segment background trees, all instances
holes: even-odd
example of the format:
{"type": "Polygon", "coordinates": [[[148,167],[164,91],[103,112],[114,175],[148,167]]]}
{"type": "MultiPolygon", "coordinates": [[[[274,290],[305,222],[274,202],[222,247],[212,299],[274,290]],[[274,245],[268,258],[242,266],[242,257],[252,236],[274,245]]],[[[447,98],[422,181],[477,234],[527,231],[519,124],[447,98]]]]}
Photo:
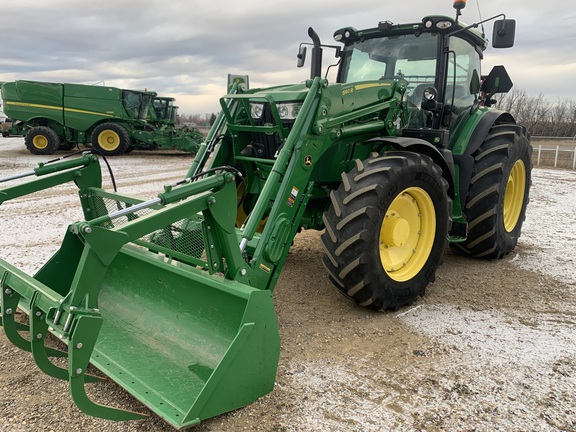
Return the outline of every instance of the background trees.
{"type": "Polygon", "coordinates": [[[576,134],[576,101],[572,100],[560,100],[554,103],[546,99],[544,95],[533,96],[526,94],[525,90],[517,89],[512,89],[508,94],[495,95],[498,102],[495,107],[510,112],[515,118],[518,123],[526,126],[533,136],[566,137],[573,138],[576,134]]]}

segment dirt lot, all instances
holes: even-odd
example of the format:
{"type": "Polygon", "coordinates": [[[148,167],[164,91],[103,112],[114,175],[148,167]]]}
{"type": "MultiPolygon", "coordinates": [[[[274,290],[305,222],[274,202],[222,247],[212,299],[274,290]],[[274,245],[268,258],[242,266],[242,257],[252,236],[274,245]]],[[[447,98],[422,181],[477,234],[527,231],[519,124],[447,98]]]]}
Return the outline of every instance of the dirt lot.
{"type": "MultiPolygon", "coordinates": [[[[528,216],[518,247],[506,259],[489,262],[466,259],[448,251],[435,283],[412,306],[393,313],[374,313],[350,303],[331,286],[321,264],[322,251],[317,231],[298,234],[274,294],[282,344],[275,391],[247,407],[202,423],[195,431],[476,431],[576,431],[576,235],[574,229],[576,209],[576,172],[538,168],[533,171],[533,185],[528,216]]],[[[0,331],[0,431],[171,431],[171,427],[152,414],[148,420],[119,423],[92,418],[81,413],[69,399],[67,384],[40,374],[30,355],[12,346],[0,331]]],[[[0,256],[31,274],[56,250],[68,223],[81,218],[73,188],[63,187],[0,206],[0,256]]],[[[110,160],[121,192],[152,198],[164,185],[183,176],[192,158],[186,155],[137,152],[110,160]]],[[[19,138],[0,139],[0,179],[29,169],[45,158],[28,154],[19,138]]],[[[99,402],[145,412],[145,408],[114,383],[90,384],[90,395],[99,402]]]]}

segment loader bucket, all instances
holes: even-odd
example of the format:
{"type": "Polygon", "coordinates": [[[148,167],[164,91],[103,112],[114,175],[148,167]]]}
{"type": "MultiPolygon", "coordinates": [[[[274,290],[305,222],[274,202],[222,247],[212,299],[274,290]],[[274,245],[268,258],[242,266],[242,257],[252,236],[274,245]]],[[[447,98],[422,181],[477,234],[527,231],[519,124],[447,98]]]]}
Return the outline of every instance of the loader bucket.
{"type": "Polygon", "coordinates": [[[238,408],[252,402],[273,389],[279,354],[279,338],[271,293],[198,273],[165,262],[136,250],[124,249],[109,267],[100,296],[100,308],[103,318],[103,325],[91,359],[92,363],[161,417],[176,427],[190,426],[215,415],[238,408]]]}
{"type": "MultiPolygon", "coordinates": [[[[224,172],[195,182],[168,187],[156,198],[145,201],[106,192],[97,187],[86,187],[79,192],[87,220],[71,224],[58,251],[33,277],[0,258],[0,283],[1,323],[9,340],[19,347],[31,352],[38,367],[51,376],[69,381],[72,399],[81,410],[91,415],[114,420],[139,419],[145,415],[95,403],[88,398],[84,384],[100,380],[85,373],[90,362],[175,428],[192,426],[208,418],[246,405],[273,390],[280,349],[280,342],[271,291],[250,286],[256,274],[241,255],[234,226],[236,187],[232,174],[224,172]],[[68,345],[67,353],[44,347],[44,337],[49,330],[68,345]],[[29,315],[29,327],[18,323],[14,318],[17,306],[29,315]],[[50,361],[50,356],[68,356],[68,368],[64,369],[50,361]],[[20,333],[28,330],[28,337],[20,333]]],[[[4,196],[10,199],[69,178],[86,178],[76,173],[65,172],[58,177],[5,189],[4,196]]],[[[58,163],[66,169],[72,162],[58,163]]]]}
{"type": "MultiPolygon", "coordinates": [[[[254,288],[191,268],[187,265],[169,263],[153,253],[126,245],[108,267],[99,296],[99,310],[102,326],[98,334],[98,322],[90,323],[83,332],[79,324],[69,342],[69,369],[77,370],[73,356],[79,346],[88,347],[94,335],[98,335],[90,362],[166,421],[177,428],[192,426],[208,418],[246,405],[273,390],[279,355],[279,338],[271,291],[254,288]]],[[[55,299],[58,295],[36,279],[29,276],[0,259],[0,268],[4,325],[9,334],[10,301],[5,292],[29,293],[35,290],[55,299]]],[[[118,420],[141,418],[138,414],[98,405],[87,399],[83,387],[84,381],[96,381],[86,374],[77,384],[71,370],[70,375],[72,397],[80,409],[91,415],[118,420]]],[[[21,306],[34,322],[33,312],[26,307],[28,303],[20,296],[21,306]]],[[[31,326],[31,334],[36,334],[38,327],[31,326]]]]}

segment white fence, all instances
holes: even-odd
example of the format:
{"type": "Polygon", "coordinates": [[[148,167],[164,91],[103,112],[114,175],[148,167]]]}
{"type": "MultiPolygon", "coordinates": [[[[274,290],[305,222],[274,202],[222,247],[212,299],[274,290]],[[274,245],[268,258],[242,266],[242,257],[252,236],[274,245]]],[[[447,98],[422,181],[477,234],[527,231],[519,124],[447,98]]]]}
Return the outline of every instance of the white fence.
{"type": "Polygon", "coordinates": [[[552,166],[556,168],[567,168],[576,169],[576,136],[571,139],[563,137],[549,137],[533,136],[532,143],[534,149],[533,160],[536,166],[552,166]]]}

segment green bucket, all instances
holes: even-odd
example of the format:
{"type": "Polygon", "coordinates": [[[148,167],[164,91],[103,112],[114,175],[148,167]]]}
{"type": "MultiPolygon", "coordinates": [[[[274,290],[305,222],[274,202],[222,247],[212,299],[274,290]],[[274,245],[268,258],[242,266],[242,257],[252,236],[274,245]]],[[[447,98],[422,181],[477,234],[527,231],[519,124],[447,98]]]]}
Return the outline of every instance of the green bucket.
{"type": "Polygon", "coordinates": [[[191,268],[186,265],[166,262],[157,255],[125,246],[108,268],[99,299],[99,306],[103,323],[91,360],[93,364],[162,418],[177,428],[194,425],[205,419],[246,405],[273,390],[279,355],[279,336],[271,292],[254,288],[191,268]]]}
{"type": "Polygon", "coordinates": [[[106,269],[98,300],[97,316],[81,316],[74,318],[69,335],[63,339],[68,345],[69,371],[52,366],[46,356],[67,355],[42,347],[43,339],[35,340],[32,335],[45,331],[54,319],[55,306],[70,297],[60,289],[53,290],[43,274],[53,274],[61,263],[58,255],[34,278],[0,259],[0,270],[3,300],[3,325],[11,340],[23,349],[31,350],[38,365],[43,371],[55,377],[70,380],[71,396],[80,409],[91,415],[116,420],[138,419],[142,415],[96,404],[88,399],[83,389],[84,383],[99,380],[77,369],[84,356],[89,355],[89,361],[159,416],[176,428],[193,426],[203,420],[247,405],[273,390],[279,357],[280,341],[271,291],[257,289],[175,261],[133,245],[123,247],[106,269]],[[30,315],[30,342],[15,333],[23,328],[10,317],[19,300],[21,310],[30,315]],[[42,310],[31,306],[42,305],[42,310]]]}
{"type": "MultiPolygon", "coordinates": [[[[33,277],[0,259],[0,322],[8,338],[18,347],[30,351],[38,367],[50,376],[69,381],[72,399],[81,410],[91,415],[114,420],[139,419],[144,415],[94,403],[88,398],[84,385],[99,379],[86,373],[89,361],[176,429],[192,426],[205,419],[245,406],[273,390],[279,357],[280,343],[271,290],[252,287],[250,283],[266,286],[246,262],[239,247],[235,221],[236,187],[232,173],[224,172],[193,182],[165,187],[164,192],[146,202],[93,187],[82,188],[80,195],[86,219],[69,226],[60,249],[33,277]],[[43,343],[48,330],[69,345],[67,354],[48,348],[43,343]],[[14,320],[17,306],[30,316],[28,327],[14,320]],[[68,355],[68,368],[52,363],[49,357],[68,355]],[[28,339],[20,333],[28,329],[28,339]]],[[[66,181],[86,178],[77,172],[64,172],[43,180],[6,189],[5,196],[11,199],[66,181]]],[[[75,168],[81,162],[73,161],[55,165],[75,168]]]]}

